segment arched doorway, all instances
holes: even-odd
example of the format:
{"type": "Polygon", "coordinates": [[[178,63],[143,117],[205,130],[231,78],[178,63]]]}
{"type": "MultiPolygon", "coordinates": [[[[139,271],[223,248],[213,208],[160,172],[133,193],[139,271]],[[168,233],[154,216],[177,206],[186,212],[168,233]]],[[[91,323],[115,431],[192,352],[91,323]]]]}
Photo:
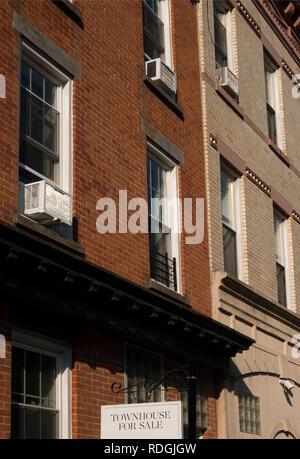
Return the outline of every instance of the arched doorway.
{"type": "Polygon", "coordinates": [[[294,435],[287,431],[280,430],[282,431],[277,432],[275,436],[274,435],[274,439],[295,439],[294,435]]]}

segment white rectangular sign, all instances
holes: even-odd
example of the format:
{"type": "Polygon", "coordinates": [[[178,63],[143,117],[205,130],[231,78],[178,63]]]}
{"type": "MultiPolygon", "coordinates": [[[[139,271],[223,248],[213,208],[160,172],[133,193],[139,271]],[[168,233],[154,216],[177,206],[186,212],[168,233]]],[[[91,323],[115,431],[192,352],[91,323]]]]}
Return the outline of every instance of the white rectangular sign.
{"type": "Polygon", "coordinates": [[[175,402],[138,403],[137,404],[105,405],[101,407],[101,439],[182,439],[182,404],[180,400],[175,402]]]}

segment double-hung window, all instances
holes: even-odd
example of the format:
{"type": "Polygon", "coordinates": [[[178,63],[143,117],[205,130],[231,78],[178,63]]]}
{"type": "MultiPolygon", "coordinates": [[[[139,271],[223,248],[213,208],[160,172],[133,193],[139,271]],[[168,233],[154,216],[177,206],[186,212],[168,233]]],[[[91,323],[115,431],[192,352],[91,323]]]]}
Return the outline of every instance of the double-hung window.
{"type": "Polygon", "coordinates": [[[279,69],[269,57],[265,52],[264,59],[264,72],[265,82],[266,104],[267,113],[268,131],[269,138],[276,144],[281,148],[281,118],[279,100],[279,86],[278,82],[279,74],[279,69]]]}
{"type": "Polygon", "coordinates": [[[224,165],[221,168],[221,187],[222,209],[223,240],[224,270],[233,277],[242,279],[243,275],[242,257],[241,230],[240,205],[240,200],[239,177],[232,171],[224,165]]]}
{"type": "Polygon", "coordinates": [[[28,44],[24,42],[22,46],[20,111],[20,149],[19,153],[20,183],[31,183],[43,180],[58,187],[66,193],[70,193],[71,183],[71,79],[63,73],[28,44]]]}
{"type": "Polygon", "coordinates": [[[179,231],[178,224],[179,220],[178,216],[177,171],[176,164],[170,160],[152,144],[148,143],[147,170],[148,194],[149,234],[150,258],[150,264],[151,278],[175,291],[179,290],[180,285],[179,278],[179,240],[178,235],[179,231]]]}
{"type": "Polygon", "coordinates": [[[163,370],[162,356],[159,354],[147,351],[138,347],[130,345],[126,345],[126,359],[125,363],[126,379],[125,383],[128,388],[127,399],[128,404],[129,403],[162,402],[162,386],[159,382],[162,380],[163,370]]]}
{"type": "Polygon", "coordinates": [[[278,301],[282,306],[290,307],[291,300],[290,296],[289,281],[289,266],[288,245],[287,222],[286,218],[276,209],[274,209],[274,231],[275,249],[276,267],[277,283],[278,301]]]}
{"type": "Polygon", "coordinates": [[[19,333],[12,347],[12,404],[11,437],[18,439],[45,439],[68,438],[70,433],[69,422],[69,370],[71,363],[70,351],[66,348],[43,340],[38,340],[19,333]]]}
{"type": "Polygon", "coordinates": [[[171,36],[170,27],[170,0],[142,0],[143,10],[143,20],[144,42],[144,60],[146,61],[160,58],[172,69],[171,36]]]}
{"type": "Polygon", "coordinates": [[[214,0],[214,24],[215,46],[215,52],[216,68],[221,68],[228,67],[233,73],[233,50],[232,37],[231,14],[231,10],[225,1],[219,0],[214,0]]]}

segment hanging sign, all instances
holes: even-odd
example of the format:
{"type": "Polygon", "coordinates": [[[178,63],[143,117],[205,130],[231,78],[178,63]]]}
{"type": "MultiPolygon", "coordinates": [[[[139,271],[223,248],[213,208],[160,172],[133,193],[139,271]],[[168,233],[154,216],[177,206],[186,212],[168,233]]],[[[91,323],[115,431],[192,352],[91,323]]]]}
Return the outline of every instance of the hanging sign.
{"type": "Polygon", "coordinates": [[[175,402],[165,402],[145,403],[114,405],[105,405],[101,407],[101,439],[182,439],[182,401],[175,402]]]}

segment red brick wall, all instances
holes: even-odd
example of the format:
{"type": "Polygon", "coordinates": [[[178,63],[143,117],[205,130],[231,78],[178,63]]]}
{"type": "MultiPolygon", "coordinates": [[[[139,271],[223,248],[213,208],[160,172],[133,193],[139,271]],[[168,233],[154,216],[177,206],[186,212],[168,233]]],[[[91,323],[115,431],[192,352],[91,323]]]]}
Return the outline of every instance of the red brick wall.
{"type": "Polygon", "coordinates": [[[0,334],[5,336],[6,342],[6,354],[5,359],[0,358],[0,438],[10,438],[10,422],[11,400],[11,373],[10,369],[11,365],[11,329],[9,325],[7,320],[6,307],[6,303],[0,302],[0,334]]]}
{"type": "MultiPolygon", "coordinates": [[[[181,197],[205,197],[202,146],[198,54],[196,36],[196,20],[195,7],[190,2],[172,1],[174,56],[178,80],[178,103],[184,108],[184,122],[142,83],[143,65],[142,2],[129,0],[117,1],[103,0],[96,2],[89,0],[74,2],[83,12],[84,31],[49,0],[29,1],[1,1],[1,31],[6,40],[0,51],[0,59],[7,82],[7,98],[1,100],[0,163],[0,218],[10,222],[12,213],[17,211],[19,63],[19,33],[12,28],[13,7],[32,24],[82,65],[82,80],[74,79],[74,96],[73,113],[74,117],[73,180],[74,216],[78,224],[78,241],[84,246],[87,259],[143,285],[149,276],[148,236],[144,234],[99,234],[96,230],[96,220],[100,212],[95,209],[99,198],[109,196],[117,200],[119,189],[128,190],[128,200],[134,197],[147,197],[145,136],[141,131],[141,117],[143,117],[176,145],[184,151],[186,161],[180,171],[180,183],[181,197]]],[[[206,237],[204,242],[199,246],[181,244],[183,293],[192,300],[193,307],[210,316],[209,280],[207,242],[206,237]]]]}
{"type": "MultiPolygon", "coordinates": [[[[128,190],[128,200],[134,197],[147,197],[146,140],[141,130],[141,118],[145,119],[184,152],[184,165],[179,168],[180,197],[205,197],[205,191],[202,143],[198,55],[196,33],[196,8],[188,1],[172,0],[172,32],[175,68],[178,80],[178,102],[184,111],[184,122],[141,81],[144,72],[143,55],[142,5],[140,0],[113,1],[109,0],[74,0],[74,4],[80,8],[83,18],[84,30],[49,0],[1,0],[0,5],[0,32],[2,41],[0,49],[0,73],[5,75],[7,83],[7,98],[0,100],[0,219],[11,222],[13,213],[17,211],[19,97],[20,71],[20,34],[12,28],[13,13],[14,9],[73,58],[81,64],[82,80],[74,79],[73,116],[73,213],[78,225],[77,240],[83,245],[87,259],[142,285],[150,276],[148,236],[141,234],[99,234],[96,230],[96,220],[99,214],[95,206],[100,197],[111,197],[117,200],[119,189],[128,190]]],[[[74,350],[73,389],[73,437],[98,437],[100,429],[100,407],[102,403],[118,403],[124,400],[108,391],[112,382],[123,379],[123,343],[90,334],[74,350]]],[[[205,241],[200,245],[185,245],[183,236],[181,249],[183,293],[192,300],[192,308],[211,316],[209,284],[208,247],[205,230],[205,241]]],[[[0,388],[0,437],[9,437],[10,395],[10,350],[8,345],[7,362],[0,361],[0,388]]],[[[209,404],[213,423],[214,399],[212,394],[209,404]]],[[[9,333],[0,318],[0,328],[9,333]]]]}

